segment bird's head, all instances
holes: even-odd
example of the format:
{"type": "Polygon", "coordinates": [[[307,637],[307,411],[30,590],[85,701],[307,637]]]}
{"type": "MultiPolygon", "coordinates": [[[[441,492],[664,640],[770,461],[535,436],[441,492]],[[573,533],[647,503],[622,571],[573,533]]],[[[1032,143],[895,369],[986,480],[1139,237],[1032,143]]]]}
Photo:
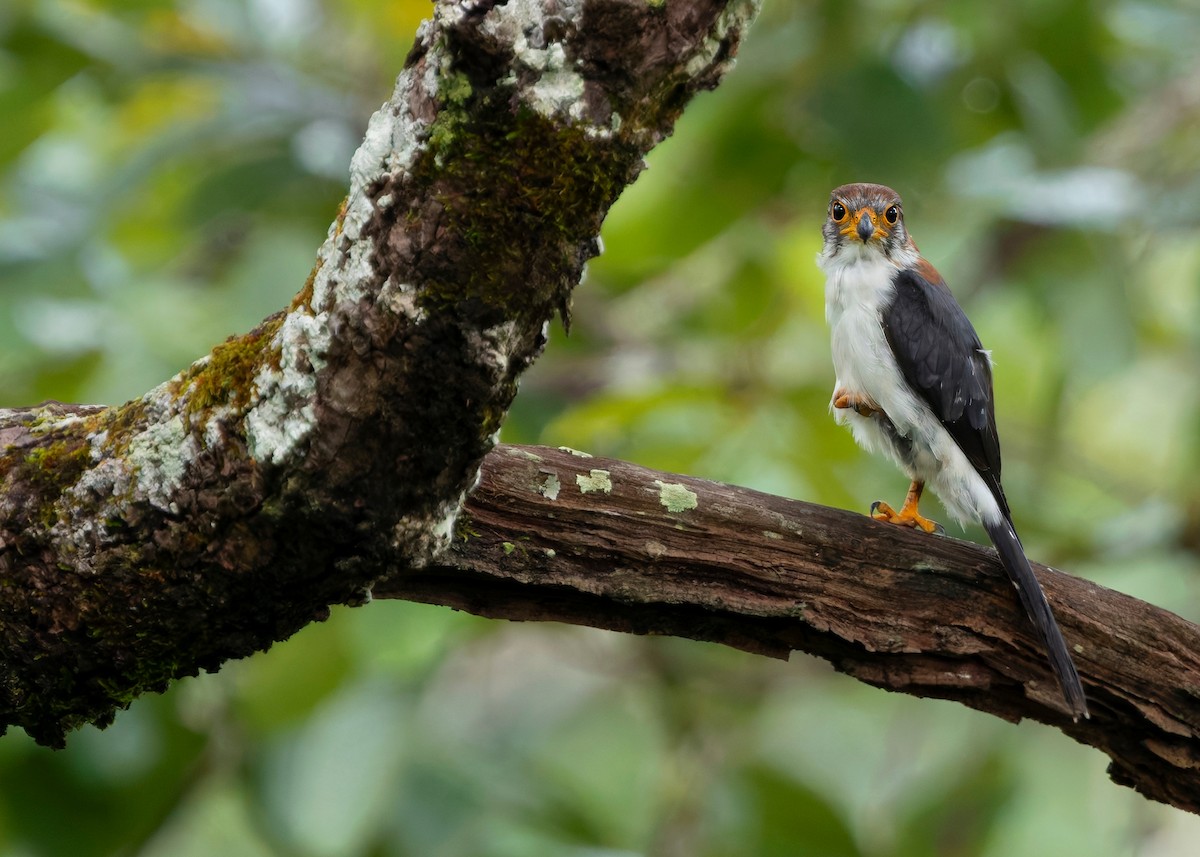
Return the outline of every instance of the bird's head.
{"type": "Polygon", "coordinates": [[[905,227],[901,197],[893,189],[879,184],[856,183],[841,186],[832,191],[826,223],[823,228],[824,246],[821,256],[830,261],[836,257],[867,258],[878,254],[897,264],[910,259],[916,252],[905,227]]]}

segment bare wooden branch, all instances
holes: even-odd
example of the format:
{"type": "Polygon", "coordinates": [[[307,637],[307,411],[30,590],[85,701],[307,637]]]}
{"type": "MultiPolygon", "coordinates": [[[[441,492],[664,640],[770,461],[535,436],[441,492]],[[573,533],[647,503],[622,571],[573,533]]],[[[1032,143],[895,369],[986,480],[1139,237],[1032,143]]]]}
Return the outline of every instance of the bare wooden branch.
{"type": "Polygon", "coordinates": [[[1061,572],[1035,566],[1076,659],[1089,699],[1092,719],[1075,724],[1066,711],[1040,644],[991,548],[876,523],[869,517],[567,451],[503,445],[486,458],[482,484],[469,499],[454,547],[438,566],[394,575],[376,586],[374,595],[442,604],[493,618],[568,622],[643,634],[666,634],[717,642],[755,653],[785,658],[795,649],[828,659],[838,670],[878,687],[920,696],[952,699],[1012,721],[1031,717],[1109,754],[1111,778],[1151,798],[1200,813],[1200,628],[1167,611],[1061,572]]]}
{"type": "Polygon", "coordinates": [[[112,408],[56,405],[0,413],[0,729],[19,724],[42,744],[62,745],[66,731],[88,720],[103,725],[137,694],[268,646],[327,613],[329,604],[360,601],[378,576],[398,564],[419,568],[447,545],[459,509],[510,405],[519,375],[543,350],[547,324],[557,311],[566,322],[571,296],[611,203],[641,170],[643,154],[666,136],[693,93],[717,85],[757,7],[757,0],[512,0],[506,3],[441,0],[423,26],[391,98],[374,116],[350,167],[351,188],[307,283],[291,305],[136,401],[112,408]]]}

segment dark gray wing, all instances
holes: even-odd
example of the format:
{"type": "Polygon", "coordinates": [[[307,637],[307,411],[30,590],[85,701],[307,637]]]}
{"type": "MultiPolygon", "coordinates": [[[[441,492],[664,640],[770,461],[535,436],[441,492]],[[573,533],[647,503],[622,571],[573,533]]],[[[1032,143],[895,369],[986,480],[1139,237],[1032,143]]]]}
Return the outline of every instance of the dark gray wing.
{"type": "Polygon", "coordinates": [[[935,270],[925,262],[917,268],[899,272],[894,281],[895,295],[883,313],[884,332],[903,376],[913,390],[926,402],[988,485],[1006,518],[1011,517],[1000,483],[1001,459],[994,413],[992,378],[990,362],[971,323],[935,270]]]}
{"type": "Polygon", "coordinates": [[[899,273],[894,280],[895,296],[883,313],[884,332],[906,382],[927,403],[990,488],[1006,520],[983,523],[1027,613],[1046,646],[1050,662],[1074,718],[1088,717],[1087,698],[1069,651],[1049,605],[1016,534],[1000,482],[1000,449],[995,425],[991,365],[970,322],[932,266],[920,261],[914,269],[899,273]]]}

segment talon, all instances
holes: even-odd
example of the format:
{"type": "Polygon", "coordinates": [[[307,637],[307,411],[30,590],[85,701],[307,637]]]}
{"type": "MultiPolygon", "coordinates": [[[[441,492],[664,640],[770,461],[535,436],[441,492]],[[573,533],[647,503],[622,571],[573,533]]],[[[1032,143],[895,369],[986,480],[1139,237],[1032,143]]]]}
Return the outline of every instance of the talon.
{"type": "Polygon", "coordinates": [[[869,397],[865,395],[850,393],[840,389],[834,392],[833,409],[853,409],[863,417],[870,417],[876,414],[883,414],[882,409],[869,397]]]}
{"type": "Polygon", "coordinates": [[[914,481],[911,485],[902,507],[899,513],[884,501],[877,501],[872,504],[870,514],[873,519],[892,524],[920,529],[925,532],[944,535],[944,528],[938,523],[921,515],[918,510],[919,501],[924,487],[923,483],[914,481]]]}

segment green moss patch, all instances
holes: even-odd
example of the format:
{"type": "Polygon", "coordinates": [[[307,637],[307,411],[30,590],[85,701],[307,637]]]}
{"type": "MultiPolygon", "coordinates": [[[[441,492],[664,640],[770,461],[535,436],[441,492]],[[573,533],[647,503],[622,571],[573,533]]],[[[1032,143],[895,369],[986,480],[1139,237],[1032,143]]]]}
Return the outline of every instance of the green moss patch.
{"type": "Polygon", "coordinates": [[[219,406],[229,406],[235,409],[244,409],[250,401],[253,380],[262,366],[278,362],[280,355],[268,353],[271,341],[283,323],[284,315],[280,313],[271,317],[247,334],[231,337],[213,349],[207,362],[195,365],[178,380],[176,389],[177,395],[186,399],[184,413],[187,418],[219,406]]]}
{"type": "Polygon", "coordinates": [[[589,134],[587,126],[562,117],[547,117],[527,107],[513,105],[514,88],[502,86],[471,93],[465,78],[446,90],[431,131],[430,144],[412,170],[417,182],[426,183],[439,209],[435,212],[409,212],[409,229],[434,213],[444,226],[443,236],[432,249],[441,264],[422,266],[434,272],[421,289],[422,308],[433,312],[451,305],[500,318],[547,314],[547,308],[559,308],[576,280],[608,208],[626,184],[638,156],[636,150],[612,138],[589,134]]]}

